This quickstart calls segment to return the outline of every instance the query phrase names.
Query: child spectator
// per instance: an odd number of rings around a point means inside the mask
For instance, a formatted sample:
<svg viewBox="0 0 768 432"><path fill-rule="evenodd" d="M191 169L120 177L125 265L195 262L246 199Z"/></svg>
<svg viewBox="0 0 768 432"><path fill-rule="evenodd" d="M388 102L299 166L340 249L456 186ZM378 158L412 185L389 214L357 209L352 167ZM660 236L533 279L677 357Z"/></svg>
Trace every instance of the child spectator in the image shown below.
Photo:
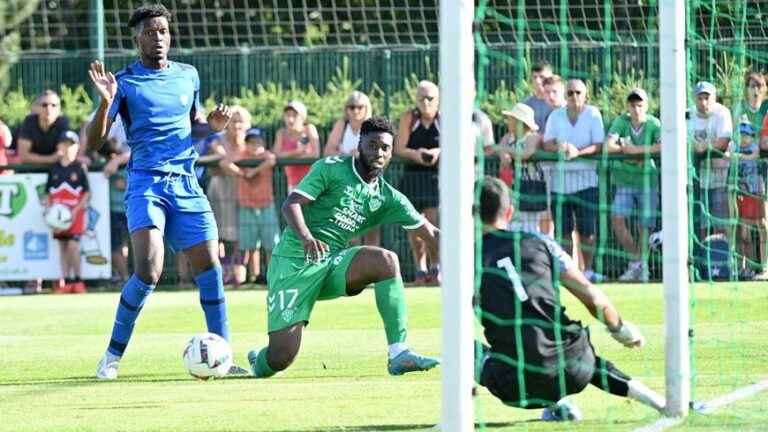
<svg viewBox="0 0 768 432"><path fill-rule="evenodd" d="M239 231L239 249L243 258L243 264L249 266L250 274L248 278L249 283L266 283L265 272L260 269L261 260L260 249L264 249L264 261L268 266L271 256L272 250L279 239L279 226L277 214L274 203L273 186L273 168L276 163L275 155L266 149L263 131L257 128L251 128L246 135L246 144L239 154L224 159L219 163L222 169L238 177ZM234 164L237 160L254 159L263 161L256 167L240 167Z"/></svg>
<svg viewBox="0 0 768 432"><path fill-rule="evenodd" d="M86 289L81 279L81 260L79 244L79 239L85 230L87 223L87 215L86 208L90 194L88 180L83 165L77 161L79 142L78 134L72 131L65 131L59 139L56 147L56 152L61 155L60 159L51 166L46 184L46 189L48 196L47 205L62 204L70 208L73 222L67 230L54 230L53 237L58 241L60 248L60 258L63 278L54 289L54 293L85 293Z"/></svg>
<svg viewBox="0 0 768 432"><path fill-rule="evenodd" d="M319 147L320 148L318 132L315 125L307 123L307 109L302 102L294 100L287 103L283 112L284 126L277 131L275 139L274 151L278 158L303 159L320 157ZM311 164L304 165L289 165L284 168L288 183L288 191L292 191L309 171Z"/></svg>
<svg viewBox="0 0 768 432"><path fill-rule="evenodd" d="M763 180L758 169L759 146L755 139L756 131L750 123L742 123L739 128L741 141L739 145L732 141L729 147L729 155L738 158L738 180L737 203L739 218L739 226L737 242L737 250L741 257L739 278L749 280L755 276L755 271L749 267L749 260L757 265L761 262L752 240L753 231L756 227L760 233L760 239L765 239L765 232L761 232L763 227L762 220L765 216L763 197L764 193Z"/></svg>

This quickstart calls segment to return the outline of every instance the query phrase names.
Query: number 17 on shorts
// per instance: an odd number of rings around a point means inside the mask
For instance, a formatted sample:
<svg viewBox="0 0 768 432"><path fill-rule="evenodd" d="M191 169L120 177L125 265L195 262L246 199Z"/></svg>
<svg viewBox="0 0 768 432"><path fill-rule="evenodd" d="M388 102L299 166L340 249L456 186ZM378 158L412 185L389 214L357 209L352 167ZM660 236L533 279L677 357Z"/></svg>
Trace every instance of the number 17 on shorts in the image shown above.
<svg viewBox="0 0 768 432"><path fill-rule="evenodd" d="M283 321L290 322L293 318L295 311L294 306L298 297L298 289L286 289L267 295L268 309L268 314L273 317L276 309Z"/></svg>

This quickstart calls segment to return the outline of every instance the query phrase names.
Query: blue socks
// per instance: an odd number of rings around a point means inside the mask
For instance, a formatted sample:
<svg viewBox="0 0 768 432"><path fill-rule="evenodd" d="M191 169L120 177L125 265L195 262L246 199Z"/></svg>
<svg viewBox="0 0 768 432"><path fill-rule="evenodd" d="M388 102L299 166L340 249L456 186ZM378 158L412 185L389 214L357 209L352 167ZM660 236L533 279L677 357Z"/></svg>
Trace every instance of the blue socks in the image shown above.
<svg viewBox="0 0 768 432"><path fill-rule="evenodd" d="M200 302L204 312L207 326L209 332L214 333L229 341L229 332L224 293L224 287L222 277L222 267L218 265L210 269L201 273L195 277L195 282L199 288L200 298Z"/></svg>
<svg viewBox="0 0 768 432"><path fill-rule="evenodd" d="M146 299L154 289L156 285L147 285L134 274L129 279L124 285L117 310L111 338L108 349L109 353L119 357L123 355L131 336L135 322L144 304Z"/></svg>
<svg viewBox="0 0 768 432"><path fill-rule="evenodd" d="M134 274L129 279L123 288L117 310L111 338L107 351L111 354L118 357L122 356L130 340L135 323L147 298L155 288L155 285L149 285L143 282ZM222 270L220 266L216 266L196 276L195 281L199 289L200 297L200 302L204 312L208 331L219 335L229 341L229 332L222 277Z"/></svg>

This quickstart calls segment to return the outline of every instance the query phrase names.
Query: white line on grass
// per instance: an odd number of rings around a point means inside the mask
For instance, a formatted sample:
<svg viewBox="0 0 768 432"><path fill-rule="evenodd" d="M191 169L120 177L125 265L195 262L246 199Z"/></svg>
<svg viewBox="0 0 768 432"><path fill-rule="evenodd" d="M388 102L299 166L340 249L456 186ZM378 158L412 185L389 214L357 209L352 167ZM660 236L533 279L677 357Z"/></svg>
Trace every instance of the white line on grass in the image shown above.
<svg viewBox="0 0 768 432"><path fill-rule="evenodd" d="M768 378L757 383L742 388L717 398L705 403L695 411L699 413L707 414L719 408L742 399L755 395L763 391L768 390ZM635 429L634 432L660 432L664 430L678 425L683 422L684 418L678 417L664 417L652 424L641 428Z"/></svg>
<svg viewBox="0 0 768 432"><path fill-rule="evenodd" d="M679 417L662 417L654 423L650 425L640 428L634 430L633 432L660 432L664 430L675 426L683 422L683 418Z"/></svg>
<svg viewBox="0 0 768 432"><path fill-rule="evenodd" d="M733 392L707 402L697 411L706 414L711 412L716 409L731 403L757 394L768 389L768 379L766 379L757 383L737 390Z"/></svg>

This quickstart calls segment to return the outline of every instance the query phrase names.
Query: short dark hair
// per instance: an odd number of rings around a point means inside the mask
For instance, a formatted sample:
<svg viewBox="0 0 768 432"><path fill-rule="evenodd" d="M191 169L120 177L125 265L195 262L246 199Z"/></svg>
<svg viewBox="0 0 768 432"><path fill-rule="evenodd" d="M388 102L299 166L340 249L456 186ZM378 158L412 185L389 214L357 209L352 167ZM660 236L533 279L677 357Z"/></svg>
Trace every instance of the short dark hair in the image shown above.
<svg viewBox="0 0 768 432"><path fill-rule="evenodd" d="M484 224L493 224L500 218L504 216L504 212L511 206L511 202L507 186L498 178L486 175L482 181L482 187L480 197L480 215L481 219Z"/></svg>
<svg viewBox="0 0 768 432"><path fill-rule="evenodd" d="M543 71L546 70L552 71L552 65L546 60L541 60L536 63L535 62L531 68L531 72L536 72L538 73Z"/></svg>
<svg viewBox="0 0 768 432"><path fill-rule="evenodd" d="M46 89L40 93L37 97L35 101L38 102L44 98L45 97L49 96L53 96L59 99L60 99L60 97L58 93L54 90L50 89Z"/></svg>
<svg viewBox="0 0 768 432"><path fill-rule="evenodd" d="M128 28L134 29L145 20L150 18L161 17L166 18L170 23L171 19L171 14L165 6L161 4L148 4L146 5L142 5L133 12L128 22Z"/></svg>
<svg viewBox="0 0 768 432"><path fill-rule="evenodd" d="M378 116L374 116L367 119L362 123L360 133L361 136L369 133L382 132L388 133L394 136L392 125L390 121L384 117Z"/></svg>

